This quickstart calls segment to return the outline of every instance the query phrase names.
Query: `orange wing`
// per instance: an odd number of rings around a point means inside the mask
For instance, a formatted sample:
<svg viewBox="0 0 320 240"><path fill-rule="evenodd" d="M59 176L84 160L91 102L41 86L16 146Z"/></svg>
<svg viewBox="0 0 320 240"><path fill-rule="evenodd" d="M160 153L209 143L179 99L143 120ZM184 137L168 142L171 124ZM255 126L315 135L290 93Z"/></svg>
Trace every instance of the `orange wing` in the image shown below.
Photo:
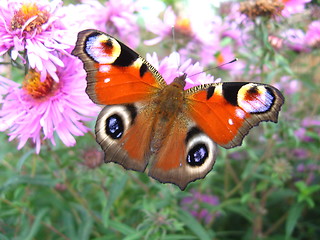
<svg viewBox="0 0 320 240"><path fill-rule="evenodd" d="M87 73L87 87L86 91L93 102L104 105L130 103L145 100L158 89L166 85L162 77L147 61L125 45L111 36L96 30L84 30L78 34L78 38L75 49L73 50L72 54L79 57L83 61L85 69Z"/></svg>
<svg viewBox="0 0 320 240"><path fill-rule="evenodd" d="M174 183L183 191L189 183L198 179L205 177L212 168L215 162L217 151L217 145L203 132L199 128L194 122L189 119L183 119L183 123L176 122L176 123L172 128L170 133L166 137L163 142L163 144L155 156L148 173L152 177L163 183Z"/></svg>
<svg viewBox="0 0 320 240"><path fill-rule="evenodd" d="M241 145L243 138L253 126L257 125L262 121L268 121L277 122L279 110L284 102L284 98L280 91L270 85L254 83L248 83L234 82L232 83L227 83L209 84L187 90L187 96L189 109L191 116L206 134L216 143L226 148L230 148Z"/></svg>
<svg viewBox="0 0 320 240"><path fill-rule="evenodd" d="M168 94L162 96L161 101L149 102L156 96L162 95L167 85L159 73L144 59L135 52L116 39L106 34L96 30L86 30L79 33L77 42L72 54L79 57L83 61L87 76L87 94L97 104L110 105L105 107L99 115L96 125L96 133L97 141L105 152L105 162L117 162L127 169L139 171L144 171L150 162L149 175L162 182L171 182L184 189L188 183L205 176L212 169L216 156L216 143L226 148L230 148L240 145L244 137L252 127L263 121L270 121L277 122L278 114L284 101L282 94L275 88L269 85L254 83L230 83L208 84L192 88L182 93L186 74L177 78L174 82L175 86L181 86L182 102L181 112L170 122L166 122L167 113L159 114L164 106L157 106L158 102L170 103L174 98ZM173 101L171 107L178 106ZM157 122L168 125L163 126Z"/></svg>
<svg viewBox="0 0 320 240"><path fill-rule="evenodd" d="M143 114L139 114L141 106L138 104L123 104L121 105L115 105L105 106L99 115L98 118L95 129L97 141L101 146L105 153L105 162L114 162L123 166L124 168L143 172L147 166L150 156L146 155L150 153L150 147L152 127L152 122Z"/></svg>

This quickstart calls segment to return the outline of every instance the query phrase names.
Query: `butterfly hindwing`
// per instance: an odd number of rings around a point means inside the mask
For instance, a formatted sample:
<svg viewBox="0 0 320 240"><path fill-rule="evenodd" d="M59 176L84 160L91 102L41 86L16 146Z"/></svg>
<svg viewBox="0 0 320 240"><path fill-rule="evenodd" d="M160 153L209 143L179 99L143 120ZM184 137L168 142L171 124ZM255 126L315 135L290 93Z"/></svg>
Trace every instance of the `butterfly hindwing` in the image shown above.
<svg viewBox="0 0 320 240"><path fill-rule="evenodd" d="M170 133L163 142L163 144L155 156L155 158L150 167L149 175L154 178L164 183L170 182L176 184L182 191L191 182L201 178L204 178L212 168L215 162L217 152L216 145L213 141L190 120L187 126L182 127L184 124L174 127Z"/></svg>
<svg viewBox="0 0 320 240"><path fill-rule="evenodd" d="M226 83L209 84L192 88L187 91L189 103L190 114L195 121L211 139L221 146L226 148L230 148L241 145L242 141L244 137L252 127L257 125L263 121L268 121L277 122L279 110L284 102L284 98L280 91L270 85L257 83L235 82Z"/></svg>
<svg viewBox="0 0 320 240"><path fill-rule="evenodd" d="M72 54L79 57L82 61L87 74L87 87L86 92L94 103L107 105L114 104L132 103L146 99L157 89L165 86L165 82L159 73L143 58L134 51L122 43L111 36L97 30L89 30L82 31L78 34L78 38L75 49L73 50Z"/></svg>
<svg viewBox="0 0 320 240"><path fill-rule="evenodd" d="M124 105L115 105L105 106L99 115L95 128L97 141L101 146L105 153L105 162L115 162L123 166L124 168L143 172L147 166L148 158L146 155L149 151L149 144L151 140L151 134L152 128L151 123L143 114L139 114L140 110L139 104L128 104Z"/></svg>

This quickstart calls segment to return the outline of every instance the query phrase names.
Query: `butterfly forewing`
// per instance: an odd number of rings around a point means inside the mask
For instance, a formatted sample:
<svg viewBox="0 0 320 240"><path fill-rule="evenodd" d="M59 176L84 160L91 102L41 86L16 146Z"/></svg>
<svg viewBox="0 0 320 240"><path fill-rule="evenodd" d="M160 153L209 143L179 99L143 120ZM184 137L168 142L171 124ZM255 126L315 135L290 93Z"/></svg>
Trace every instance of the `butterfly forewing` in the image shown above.
<svg viewBox="0 0 320 240"><path fill-rule="evenodd" d="M252 127L257 125L263 121L268 121L277 122L278 116L281 106L284 102L284 98L280 91L269 85L256 83L236 82L222 83L209 85L205 85L201 87L192 88L187 91L189 103L190 113L195 122L218 144L226 148L230 148L241 145L242 141L244 137Z"/></svg>
<svg viewBox="0 0 320 240"><path fill-rule="evenodd" d="M79 33L75 49L73 50L72 54L79 57L82 61L87 74L87 87L86 91L89 96L95 103L107 105L114 104L132 103L148 99L156 90L166 85L162 77L148 62L134 51L119 41L109 35L96 30L89 29Z"/></svg>

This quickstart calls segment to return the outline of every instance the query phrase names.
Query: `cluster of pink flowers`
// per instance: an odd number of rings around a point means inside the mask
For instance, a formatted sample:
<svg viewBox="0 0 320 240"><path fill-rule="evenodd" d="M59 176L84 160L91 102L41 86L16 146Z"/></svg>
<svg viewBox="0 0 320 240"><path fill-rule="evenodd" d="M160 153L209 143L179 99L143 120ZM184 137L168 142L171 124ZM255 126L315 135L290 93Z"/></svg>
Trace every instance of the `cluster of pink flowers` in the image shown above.
<svg viewBox="0 0 320 240"><path fill-rule="evenodd" d="M206 205L216 206L220 204L220 201L218 197L214 195L208 194L204 194L199 192L194 189L190 190L191 196L186 197L181 200L181 207L185 210L189 212L196 218L201 221L202 221L206 224L209 224L213 222L215 218L219 216L220 214L219 212L215 212L208 210L211 208Z"/></svg>
<svg viewBox="0 0 320 240"><path fill-rule="evenodd" d="M84 124L96 116L100 108L93 104L85 93L86 83L86 74L83 69L81 61L70 54L76 41L77 34L81 29L95 28L109 33L117 37L133 48L138 46L140 39L136 13L139 6L132 1L128 0L117 1L113 0L107 2L103 6L99 1L93 0L85 1L81 4L64 6L61 0L47 1L6 0L1 2L0 9L1 16L0 21L0 56L7 56L15 62L14 66L7 65L5 72L12 71L12 67L22 65L25 73L23 81L19 80L14 81L0 75L0 131L5 131L9 136L9 140L18 139L18 149L23 148L28 140L33 141L38 154L44 141L48 141L55 145L57 136L67 146L76 145L75 136L81 136L89 130ZM147 58L169 82L178 74L185 72L190 76L187 80L186 88L190 88L196 84L214 82L213 77L204 73L199 73L203 70L198 63L192 65L190 60L180 62L180 54L174 53L160 62L156 54L150 55Z"/></svg>
<svg viewBox="0 0 320 240"><path fill-rule="evenodd" d="M167 42L171 43L175 41L176 46L174 46L185 62L190 57L199 61L201 65L206 66L210 65L213 66L221 65L236 58L233 50L233 46L241 46L246 38L246 34L242 35L241 31L238 24L233 20L241 21L243 18L236 7L231 8L232 14L224 19L221 17L216 15L213 9L197 9L197 11L192 10L184 14L176 14L170 6L163 12L163 19L158 18L155 16L147 21L146 22L146 29L156 35L155 38L144 41L145 44L150 45L154 45L160 42ZM241 61L232 65L232 67L225 65L222 69L236 70L242 67L243 65ZM223 42L227 38L234 42L234 45L227 45ZM203 14L199 14L200 10Z"/></svg>
<svg viewBox="0 0 320 240"><path fill-rule="evenodd" d="M102 26L101 19L107 19L115 25L114 33L118 32L125 35L131 34L136 29L119 27L124 23L134 23L134 9L128 7L132 1L117 1L122 7L120 15L114 1L107 2L107 6L103 6L97 1L88 1L84 4L63 6L62 0L44 0L3 0L0 4L0 55L16 63L12 66L8 65L0 69L8 73L19 70L14 68L20 66L25 73L23 81L19 79L12 80L0 75L0 131L5 131L9 136L9 140L18 139L18 149L22 148L28 140L32 141L38 154L44 141L48 141L55 145L56 136L67 146L72 146L76 144L75 136L81 136L89 130L85 125L85 121L91 121L101 109L94 104L85 93L86 83L86 74L80 60L71 55L76 39L77 34L80 30L88 28L99 28L106 31L108 26Z"/></svg>
<svg viewBox="0 0 320 240"><path fill-rule="evenodd" d="M284 5L284 9L282 10L281 15L285 17L289 17L291 15L303 12L305 9L306 2L307 3L311 2L311 0L280 0L282 1Z"/></svg>
<svg viewBox="0 0 320 240"><path fill-rule="evenodd" d="M303 29L289 29L282 34L282 39L284 39L284 44L290 49L294 51L301 52L310 52L312 48L319 48L320 46L320 22L319 20L315 20L310 23L307 27L306 33Z"/></svg>
<svg viewBox="0 0 320 240"><path fill-rule="evenodd" d="M248 69L253 73L259 73L257 69L241 60L228 65L222 65L241 55L247 54L246 49L250 41L250 36L255 24L239 11L239 3L229 4L220 16L211 8L197 4L190 6L183 12L169 6L164 8L160 18L157 14L147 14L147 19L141 19L147 3L142 1L122 0L110 0L103 4L96 0L83 0L81 4L63 6L63 0L2 0L0 4L0 57L11 60L14 64L3 67L6 73L22 65L25 74L23 82L19 79L9 80L10 73L0 77L0 131L5 131L9 136L9 140L18 139L20 150L30 139L36 146L36 153L40 152L43 141L47 140L55 145L55 135L67 146L75 145L75 136L80 136L89 130L84 124L97 115L99 108L94 105L85 93L86 82L85 73L79 60L70 54L76 42L77 33L81 30L89 28L98 29L114 36L134 49L141 43L140 39L141 31L138 22L144 23L148 36L154 36L143 42L147 45L175 45L175 50L170 56L162 58L169 53L161 54L160 60L156 54L147 54L147 60L154 65L169 83L179 74L187 72L188 76L186 88L205 83L211 83L220 79L214 80L213 76L203 73L203 69L217 66L235 76L242 76ZM270 45L280 50L283 43L295 51L307 51L320 45L320 20L315 20L309 24L306 33L299 29L291 29L278 36L269 36ZM303 11L309 0L283 0L284 8L281 15L287 17ZM284 78L283 85L289 85L291 92L295 92L300 81L291 82ZM192 62L190 58L196 59L197 63ZM275 21L281 21L280 17Z"/></svg>

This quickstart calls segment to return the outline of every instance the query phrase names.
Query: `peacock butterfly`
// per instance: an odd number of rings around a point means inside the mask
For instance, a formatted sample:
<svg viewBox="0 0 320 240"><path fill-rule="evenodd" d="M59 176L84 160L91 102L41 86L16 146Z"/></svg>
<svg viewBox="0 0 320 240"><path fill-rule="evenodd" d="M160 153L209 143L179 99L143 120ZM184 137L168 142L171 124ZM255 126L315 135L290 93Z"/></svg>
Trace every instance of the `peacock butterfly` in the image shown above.
<svg viewBox="0 0 320 240"><path fill-rule="evenodd" d="M111 36L97 30L88 30L80 31L73 54L80 58L87 73L87 85L86 92L94 103L106 105L100 113L97 120L95 129L97 141L105 152L105 162L115 162L127 169L143 172L148 167L148 174L162 183L174 183L183 191L189 183L197 179L204 178L214 165L217 151L217 144L225 148L232 148L241 144L244 137L252 127L257 125L262 121L268 121L277 122L279 111L285 99L278 89L266 84L246 82L233 82L205 84L184 90L186 74L177 77L171 84L167 85L163 78L153 66L131 49Z"/></svg>

